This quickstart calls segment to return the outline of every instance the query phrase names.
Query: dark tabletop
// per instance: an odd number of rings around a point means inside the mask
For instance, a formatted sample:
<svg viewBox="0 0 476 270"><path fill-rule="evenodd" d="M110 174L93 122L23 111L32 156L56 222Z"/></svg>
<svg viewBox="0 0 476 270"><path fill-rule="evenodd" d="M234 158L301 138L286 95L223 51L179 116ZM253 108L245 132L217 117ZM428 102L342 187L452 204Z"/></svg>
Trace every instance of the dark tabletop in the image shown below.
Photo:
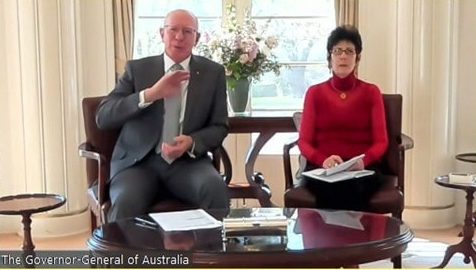
<svg viewBox="0 0 476 270"><path fill-rule="evenodd" d="M469 191L476 191L476 183L453 183L449 181L449 179L448 175L442 175L444 176L439 176L434 179L435 183L439 184L438 185L446 187L455 189L459 189Z"/></svg>
<svg viewBox="0 0 476 270"><path fill-rule="evenodd" d="M20 195L6 196L0 198L0 214L9 215L18 215L26 213L36 213L51 210L56 208L64 204L66 200L63 196L52 194L18 194Z"/></svg>
<svg viewBox="0 0 476 270"><path fill-rule="evenodd" d="M476 153L462 153L457 155L454 157L458 160L466 162L476 163Z"/></svg>
<svg viewBox="0 0 476 270"><path fill-rule="evenodd" d="M136 250L181 252L192 253L194 266L219 267L263 267L304 266L335 267L345 265L358 264L396 256L405 250L407 245L413 237L412 231L398 220L384 215L347 211L330 211L314 209L306 209L278 208L274 210L280 211L288 217L288 224L284 235L275 234L247 236L233 237L223 241L221 228L174 232L164 232L158 227L144 226L131 218L104 225L95 230L88 243L90 249L94 251L119 250L131 249ZM231 216L247 216L260 210L256 209L232 209L231 213L221 210L207 211L219 220ZM146 215L143 218L151 220Z"/></svg>

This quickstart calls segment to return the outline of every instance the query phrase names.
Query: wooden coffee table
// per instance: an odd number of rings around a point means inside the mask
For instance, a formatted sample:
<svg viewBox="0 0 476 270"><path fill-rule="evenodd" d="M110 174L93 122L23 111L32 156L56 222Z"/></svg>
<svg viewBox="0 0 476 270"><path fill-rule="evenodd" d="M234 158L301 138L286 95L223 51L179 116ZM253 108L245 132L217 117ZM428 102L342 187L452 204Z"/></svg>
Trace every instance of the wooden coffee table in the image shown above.
<svg viewBox="0 0 476 270"><path fill-rule="evenodd" d="M289 220L286 237L270 235L230 238L223 243L221 228L180 232L164 232L158 227L145 226L131 218L103 225L95 230L88 242L89 249L98 254L106 254L110 251L116 251L125 252L131 250L138 250L161 253L168 252L181 252L190 256L191 260L189 267L245 267L250 268L267 267L337 267L355 265L398 256L406 249L407 245L413 238L413 234L407 226L397 219L384 215L347 211L329 211L314 209L302 209L285 208L281 209ZM231 214L225 210L210 210L209 213L220 220ZM247 212L240 208L239 210L231 210L234 217L237 217L235 211ZM150 219L146 215L142 218Z"/></svg>
<svg viewBox="0 0 476 270"><path fill-rule="evenodd" d="M63 196L52 194L20 194L18 195L0 197L0 214L5 215L21 215L24 229L24 233L23 250L26 252L30 252L34 250L34 246L31 235L31 214L48 211L62 206L67 201Z"/></svg>

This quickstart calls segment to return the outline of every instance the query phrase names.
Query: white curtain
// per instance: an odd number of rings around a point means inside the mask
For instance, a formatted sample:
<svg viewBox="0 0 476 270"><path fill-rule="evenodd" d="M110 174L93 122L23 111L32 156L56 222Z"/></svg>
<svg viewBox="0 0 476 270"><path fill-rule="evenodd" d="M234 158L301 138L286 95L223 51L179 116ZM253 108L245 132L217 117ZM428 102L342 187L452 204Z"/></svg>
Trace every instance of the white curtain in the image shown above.
<svg viewBox="0 0 476 270"><path fill-rule="evenodd" d="M134 0L113 0L113 9L114 31L115 64L116 78L122 74L124 70L125 65L128 60L132 59L133 49L133 35L134 15L133 11L134 7Z"/></svg>
<svg viewBox="0 0 476 270"><path fill-rule="evenodd" d="M348 24L353 26L358 27L358 4L359 0L335 0L335 11L336 25L339 26Z"/></svg>

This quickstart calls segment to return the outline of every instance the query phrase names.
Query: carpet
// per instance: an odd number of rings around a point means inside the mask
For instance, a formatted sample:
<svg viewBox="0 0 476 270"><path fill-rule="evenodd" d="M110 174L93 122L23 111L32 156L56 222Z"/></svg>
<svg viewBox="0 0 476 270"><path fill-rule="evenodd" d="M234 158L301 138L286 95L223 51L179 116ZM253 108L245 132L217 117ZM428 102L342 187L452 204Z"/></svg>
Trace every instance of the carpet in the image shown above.
<svg viewBox="0 0 476 270"><path fill-rule="evenodd" d="M435 242L420 238L415 238L409 244L406 251L402 255L402 264L403 268L430 268L439 265L443 259L446 250L449 244ZM472 262L468 264L463 263L464 256L460 253L456 253L450 260L446 268L473 268ZM375 262L360 265L360 268L392 268L393 264L388 260L383 260Z"/></svg>

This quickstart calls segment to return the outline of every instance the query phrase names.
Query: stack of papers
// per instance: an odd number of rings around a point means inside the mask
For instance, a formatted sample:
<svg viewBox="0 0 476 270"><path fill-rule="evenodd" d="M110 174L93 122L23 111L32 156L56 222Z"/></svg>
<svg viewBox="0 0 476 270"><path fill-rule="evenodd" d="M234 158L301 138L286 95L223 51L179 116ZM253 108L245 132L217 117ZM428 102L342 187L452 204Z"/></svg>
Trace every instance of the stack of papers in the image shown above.
<svg viewBox="0 0 476 270"><path fill-rule="evenodd" d="M213 217L202 209L198 209L194 210L180 211L169 212L153 213L149 214L154 221L159 224L161 228L165 231L183 231L201 229L217 228L222 226L222 223Z"/></svg>
<svg viewBox="0 0 476 270"><path fill-rule="evenodd" d="M469 184L475 184L476 178L476 174L464 173L449 173L449 183Z"/></svg>
<svg viewBox="0 0 476 270"><path fill-rule="evenodd" d="M237 209L233 209L228 217L223 219L223 227L226 237L235 236L269 235L285 235L287 230L288 218L283 213L283 208L252 208L250 213L240 216L239 214L235 215Z"/></svg>
<svg viewBox="0 0 476 270"><path fill-rule="evenodd" d="M342 163L334 167L328 169L324 169L320 168L308 171L302 173L302 175L312 178L332 183L345 180L362 177L374 174L375 172L371 170L366 170L350 171L349 169L360 160L364 158L365 154L360 154L362 155L357 156Z"/></svg>
<svg viewBox="0 0 476 270"><path fill-rule="evenodd" d="M232 218L224 218L223 223L226 228L235 228L242 227L240 228L257 227L272 227L287 226L287 217L283 216L277 217L254 217Z"/></svg>

